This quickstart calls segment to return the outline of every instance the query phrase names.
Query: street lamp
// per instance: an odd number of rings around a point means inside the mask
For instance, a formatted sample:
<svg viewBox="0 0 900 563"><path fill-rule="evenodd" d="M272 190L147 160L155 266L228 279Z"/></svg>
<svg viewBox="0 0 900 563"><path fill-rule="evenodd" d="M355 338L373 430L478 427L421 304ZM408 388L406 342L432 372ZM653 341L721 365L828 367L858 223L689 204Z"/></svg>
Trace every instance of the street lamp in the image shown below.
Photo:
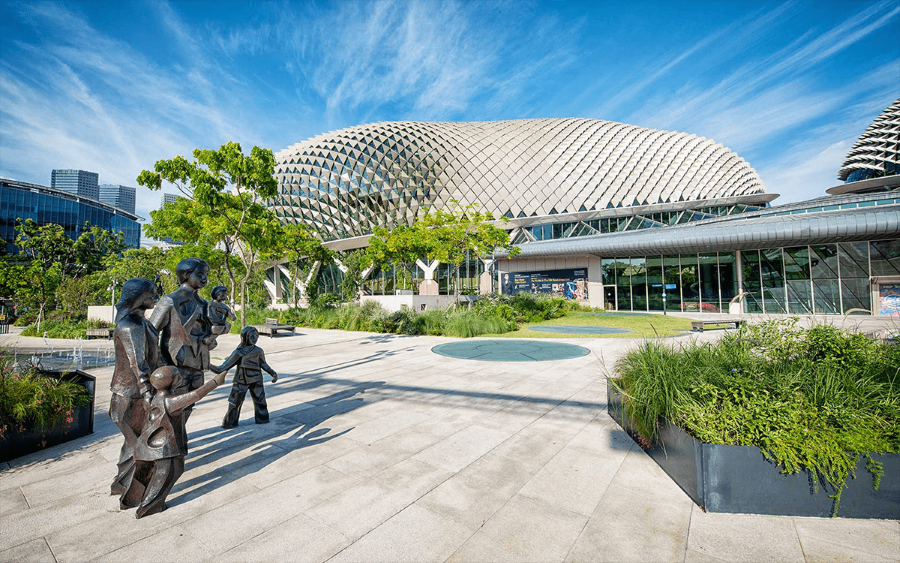
<svg viewBox="0 0 900 563"><path fill-rule="evenodd" d="M117 279L112 279L111 283L106 290L111 291L112 320L114 321L115 317L115 302L116 304L115 295L115 291L117 283Z"/></svg>

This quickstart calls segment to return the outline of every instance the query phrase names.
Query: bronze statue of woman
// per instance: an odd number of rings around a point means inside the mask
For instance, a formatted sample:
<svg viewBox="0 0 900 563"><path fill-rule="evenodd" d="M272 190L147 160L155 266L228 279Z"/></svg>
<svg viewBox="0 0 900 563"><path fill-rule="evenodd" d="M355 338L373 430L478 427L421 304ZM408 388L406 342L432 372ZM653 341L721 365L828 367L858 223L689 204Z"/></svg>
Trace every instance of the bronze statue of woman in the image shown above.
<svg viewBox="0 0 900 563"><path fill-rule="evenodd" d="M120 299L117 304L116 327L114 334L115 364L110 390L112 394L109 415L125 437L118 464L118 473L111 486L111 495L122 495L129 489L134 472L134 446L148 416L148 408L153 392L149 379L151 374L160 364L158 345L158 332L144 316L145 311L154 307L158 299L155 285L149 279L133 278L124 283Z"/></svg>

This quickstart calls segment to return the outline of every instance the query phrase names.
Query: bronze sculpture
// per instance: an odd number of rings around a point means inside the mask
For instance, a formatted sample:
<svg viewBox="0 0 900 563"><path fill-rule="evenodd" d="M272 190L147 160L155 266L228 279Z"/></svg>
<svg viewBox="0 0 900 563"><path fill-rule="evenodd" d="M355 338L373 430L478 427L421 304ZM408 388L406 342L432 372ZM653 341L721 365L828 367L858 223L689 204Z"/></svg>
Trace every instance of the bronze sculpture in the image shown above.
<svg viewBox="0 0 900 563"><path fill-rule="evenodd" d="M269 417L265 395L262 374L263 369L270 374L273 384L277 381L278 375L266 362L263 350L256 345L259 335L256 328L249 326L241 330L241 343L221 366L209 365L210 370L218 374L225 373L232 367L237 367L231 390L228 408L221 427L228 429L237 427L241 407L248 389L254 404L254 417L257 424L269 423Z"/></svg>
<svg viewBox="0 0 900 563"><path fill-rule="evenodd" d="M149 279L133 278L125 282L117 307L116 328L114 334L114 347L116 360L110 390L112 394L109 415L125 436L118 464L118 473L111 486L111 495L122 495L128 489L134 470L133 452L135 443L144 425L152 391L149 379L152 372L159 365L158 342L158 333L154 326L144 318L144 311L153 308L157 301L156 287Z"/></svg>
<svg viewBox="0 0 900 563"><path fill-rule="evenodd" d="M206 314L207 302L197 294L208 282L208 265L204 260L197 258L187 258L178 263L176 270L177 279L180 285L176 291L161 298L149 320L160 333L160 356L164 365L171 365L180 368L172 389L173 394L183 394L199 388L203 383L205 370L209 365L209 344L204 342L210 335L209 320ZM192 409L189 405L183 415L186 423Z"/></svg>
<svg viewBox="0 0 900 563"><path fill-rule="evenodd" d="M226 286L216 286L211 291L212 300L208 304L208 311L207 315L211 325L210 327L211 335L204 340L204 343L209 345L210 350L214 349L217 344L216 337L222 334L227 334L231 329L231 324L229 320L236 320L235 314L225 302L228 294Z"/></svg>
<svg viewBox="0 0 900 563"><path fill-rule="evenodd" d="M194 403L221 384L230 368L237 367L224 427L236 426L242 402L248 389L254 402L256 423L267 423L269 418L262 381L262 369L271 374L273 383L278 375L266 362L262 349L256 346L259 334L255 328L247 327L241 333L241 344L220 367L209 365L209 350L216 345L215 337L228 331L233 314L223 302L222 287L214 288L214 304L207 303L197 292L207 284L209 267L204 260L189 257L178 263L176 274L180 285L177 291L158 299L158 284L146 279L134 278L124 284L116 318L115 343L116 362L111 387L110 416L125 437L111 494L120 496L120 508L137 507L136 518L165 510L165 499L184 470L184 459L188 451L186 424ZM218 373L214 379L204 383L204 372L208 368ZM152 308L153 312L149 320L145 319L145 312Z"/></svg>
<svg viewBox="0 0 900 563"><path fill-rule="evenodd" d="M224 382L224 371L194 390L181 394L173 394L174 385L182 376L180 369L174 366L162 366L152 373L150 380L155 392L151 400L146 421L134 448L135 469L129 488L122 496L121 505L124 509L137 506L136 518L160 512L166 508L165 503L166 497L184 470L184 459L187 453L187 435L184 423L185 411L201 398Z"/></svg>

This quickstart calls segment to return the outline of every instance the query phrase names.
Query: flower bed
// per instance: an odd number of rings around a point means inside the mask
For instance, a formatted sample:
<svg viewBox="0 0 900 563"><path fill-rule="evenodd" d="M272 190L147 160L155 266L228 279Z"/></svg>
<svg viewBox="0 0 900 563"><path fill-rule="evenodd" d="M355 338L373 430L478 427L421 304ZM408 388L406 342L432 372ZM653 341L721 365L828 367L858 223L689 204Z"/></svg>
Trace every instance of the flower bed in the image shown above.
<svg viewBox="0 0 900 563"><path fill-rule="evenodd" d="M900 349L827 326L799 329L794 321L773 321L744 328L713 343L695 343L676 349L658 342L647 342L624 357L616 367L619 377L610 380L610 413L699 505L710 511L803 515L897 518L900 514L900 354Z"/></svg>

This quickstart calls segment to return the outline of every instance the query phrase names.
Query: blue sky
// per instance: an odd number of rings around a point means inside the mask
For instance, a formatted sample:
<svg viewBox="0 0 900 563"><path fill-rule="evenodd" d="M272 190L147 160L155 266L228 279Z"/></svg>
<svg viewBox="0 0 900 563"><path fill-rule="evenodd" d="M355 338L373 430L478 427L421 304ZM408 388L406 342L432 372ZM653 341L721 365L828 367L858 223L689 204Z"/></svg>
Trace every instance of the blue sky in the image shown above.
<svg viewBox="0 0 900 563"><path fill-rule="evenodd" d="M838 182L835 176L850 146L878 114L900 95L900 1L613 1L379 1L295 2L3 2L0 6L0 175L49 186L52 168L79 168L100 173L100 182L135 186L138 173L160 159L238 140L247 152L254 145L280 150L316 134L363 123L392 120L465 121L546 117L587 117L697 134L724 144L749 161L781 204L819 196ZM138 215L159 207L159 193L138 188Z"/></svg>

